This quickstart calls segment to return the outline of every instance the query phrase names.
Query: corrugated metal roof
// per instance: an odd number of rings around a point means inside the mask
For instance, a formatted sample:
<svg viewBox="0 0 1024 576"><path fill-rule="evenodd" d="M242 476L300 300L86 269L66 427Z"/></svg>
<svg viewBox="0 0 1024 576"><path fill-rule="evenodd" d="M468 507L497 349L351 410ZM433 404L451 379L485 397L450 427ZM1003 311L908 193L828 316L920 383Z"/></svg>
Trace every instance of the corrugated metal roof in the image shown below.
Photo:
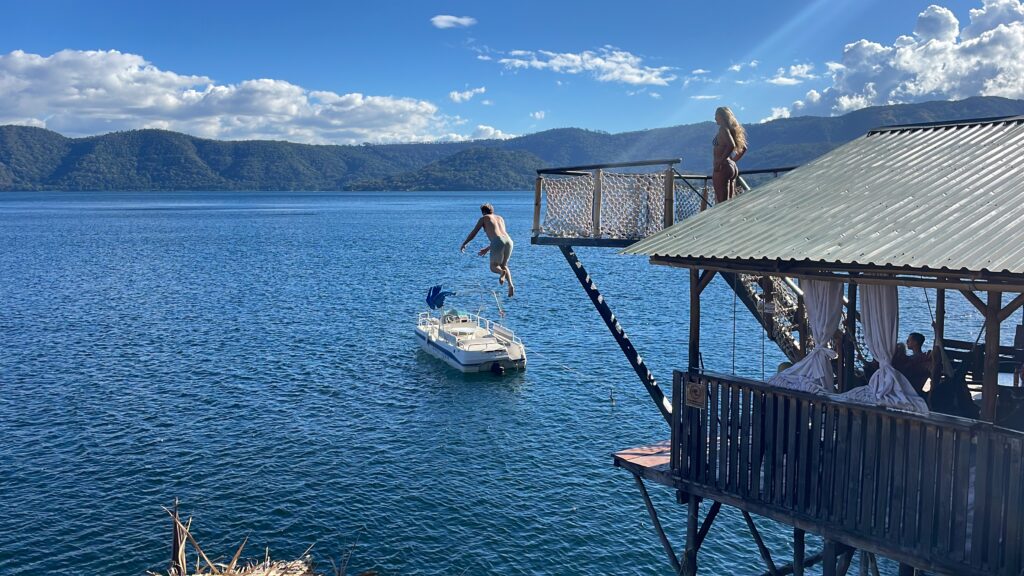
<svg viewBox="0 0 1024 576"><path fill-rule="evenodd" d="M653 235L627 248L623 253L675 258L789 261L955 270L1024 273L1024 117L935 125L901 126L876 130L758 188Z"/></svg>

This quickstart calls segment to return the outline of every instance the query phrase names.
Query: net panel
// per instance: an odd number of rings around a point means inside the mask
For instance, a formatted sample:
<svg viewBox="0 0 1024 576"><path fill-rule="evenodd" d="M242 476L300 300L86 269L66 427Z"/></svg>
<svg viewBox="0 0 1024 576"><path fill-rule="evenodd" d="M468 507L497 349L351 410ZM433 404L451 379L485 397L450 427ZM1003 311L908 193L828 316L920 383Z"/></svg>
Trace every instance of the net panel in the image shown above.
<svg viewBox="0 0 1024 576"><path fill-rule="evenodd" d="M601 174L601 195L600 238L617 239L639 239L654 233L663 228L665 173L660 171L648 173L619 173L605 172ZM593 209L594 195L597 179L593 174L568 177L545 178L546 205L542 230L543 234L552 237L594 237Z"/></svg>
<svg viewBox="0 0 1024 576"><path fill-rule="evenodd" d="M707 198L706 209L715 205L715 197L708 180L700 181L689 180L676 185L674 203L674 221L678 222L695 215L701 211L704 201L702 197Z"/></svg>
<svg viewBox="0 0 1024 576"><path fill-rule="evenodd" d="M611 238L641 238L656 232L663 227L664 217L664 173L605 173L602 185L601 236Z"/></svg>
<svg viewBox="0 0 1024 576"><path fill-rule="evenodd" d="M590 237L593 233L593 193L595 182L594 176L587 175L553 178L545 178L543 182L546 193L546 206L542 231L545 235L553 237Z"/></svg>

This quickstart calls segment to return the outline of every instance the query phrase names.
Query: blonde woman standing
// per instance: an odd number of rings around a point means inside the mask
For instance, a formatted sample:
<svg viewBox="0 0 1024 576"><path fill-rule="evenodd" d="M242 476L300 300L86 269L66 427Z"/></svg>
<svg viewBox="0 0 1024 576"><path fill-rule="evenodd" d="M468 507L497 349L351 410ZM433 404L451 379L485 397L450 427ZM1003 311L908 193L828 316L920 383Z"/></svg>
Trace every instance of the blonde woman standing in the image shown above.
<svg viewBox="0 0 1024 576"><path fill-rule="evenodd" d="M715 122L719 125L719 130L713 141L713 169L712 180L717 204L735 197L735 183L739 173L736 162L747 152L747 142L745 130L728 107L718 107L715 113Z"/></svg>

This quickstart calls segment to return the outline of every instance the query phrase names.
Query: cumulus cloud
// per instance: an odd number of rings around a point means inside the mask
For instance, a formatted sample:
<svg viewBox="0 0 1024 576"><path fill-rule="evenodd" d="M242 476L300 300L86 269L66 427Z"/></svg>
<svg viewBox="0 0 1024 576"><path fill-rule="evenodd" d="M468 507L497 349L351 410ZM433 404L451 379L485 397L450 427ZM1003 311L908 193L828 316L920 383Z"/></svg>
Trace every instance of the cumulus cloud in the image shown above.
<svg viewBox="0 0 1024 576"><path fill-rule="evenodd" d="M760 120L759 123L763 123L778 119L790 117L790 112L788 108L784 107L773 107L771 110L771 115L767 117Z"/></svg>
<svg viewBox="0 0 1024 576"><path fill-rule="evenodd" d="M139 55L118 52L64 50L47 57L18 51L0 55L0 124L15 123L45 127L73 137L117 130L157 128L179 131L210 138L231 139L274 139L313 143L340 143L429 141L442 138L458 120L441 114L435 103L411 98L309 90L280 79L252 79L233 84L219 84L207 76L181 74L159 69Z"/></svg>
<svg viewBox="0 0 1024 576"><path fill-rule="evenodd" d="M533 112L529 114L529 117L535 120L540 120L544 119L546 114L545 111L542 110L540 111Z"/></svg>
<svg viewBox="0 0 1024 576"><path fill-rule="evenodd" d="M969 11L969 25L963 27L954 14L943 6L931 5L919 14L912 34L900 36L890 45L864 39L845 45L840 61L827 63L827 76L831 81L829 86L792 103L791 111L806 114L839 114L868 106L915 102L938 99L960 99L978 95L1024 98L1024 60L1019 56L1024 50L1024 4L1019 0L982 0L981 7Z"/></svg>
<svg viewBox="0 0 1024 576"><path fill-rule="evenodd" d="M473 132L468 135L453 133L447 134L437 139L443 141L452 141L457 142L461 141L487 139L497 139L504 140L518 137L514 134L509 134L491 126L483 125L477 125Z"/></svg>
<svg viewBox="0 0 1024 576"><path fill-rule="evenodd" d="M478 87L480 88L475 88L464 91L451 91L449 94L449 98L456 103L461 103L469 101L476 95L486 93L486 87Z"/></svg>
<svg viewBox="0 0 1024 576"><path fill-rule="evenodd" d="M796 64L786 68L778 68L774 77L767 80L767 82L777 85L794 85L799 84L806 80L817 78L812 72L814 68L814 64Z"/></svg>
<svg viewBox="0 0 1024 576"><path fill-rule="evenodd" d="M664 86L676 79L670 67L654 67L644 66L641 58L629 52L609 46L605 46L595 51L585 51L578 53L558 53L547 51L512 50L497 61L508 70L547 70L558 73L569 74L589 73L600 82L614 82L635 85L655 85Z"/></svg>
<svg viewBox="0 0 1024 576"><path fill-rule="evenodd" d="M444 29L462 27L469 27L476 24L477 20L473 17L463 16L462 17L450 15L437 15L432 17L430 21L433 26L440 29Z"/></svg>

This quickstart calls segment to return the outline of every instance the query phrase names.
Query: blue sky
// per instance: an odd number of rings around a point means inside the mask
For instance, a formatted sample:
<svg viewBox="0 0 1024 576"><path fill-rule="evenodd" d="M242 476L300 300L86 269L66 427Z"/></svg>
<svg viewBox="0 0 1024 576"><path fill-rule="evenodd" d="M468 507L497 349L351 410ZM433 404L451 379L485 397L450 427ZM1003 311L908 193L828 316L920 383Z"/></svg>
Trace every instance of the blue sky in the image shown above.
<svg viewBox="0 0 1024 576"><path fill-rule="evenodd" d="M935 5L914 0L832 0L752 2L535 2L371 2L83 1L4 1L0 9L0 122L44 126L72 137L140 127L168 128L206 137L231 139L264 138L320 143L421 141L513 136L566 126L618 132L711 120L715 106L730 105L745 124L786 116L838 114L872 104L960 98L985 94L1024 98L1024 67L1017 56L1024 47L1024 7L1019 0L942 0Z"/></svg>

